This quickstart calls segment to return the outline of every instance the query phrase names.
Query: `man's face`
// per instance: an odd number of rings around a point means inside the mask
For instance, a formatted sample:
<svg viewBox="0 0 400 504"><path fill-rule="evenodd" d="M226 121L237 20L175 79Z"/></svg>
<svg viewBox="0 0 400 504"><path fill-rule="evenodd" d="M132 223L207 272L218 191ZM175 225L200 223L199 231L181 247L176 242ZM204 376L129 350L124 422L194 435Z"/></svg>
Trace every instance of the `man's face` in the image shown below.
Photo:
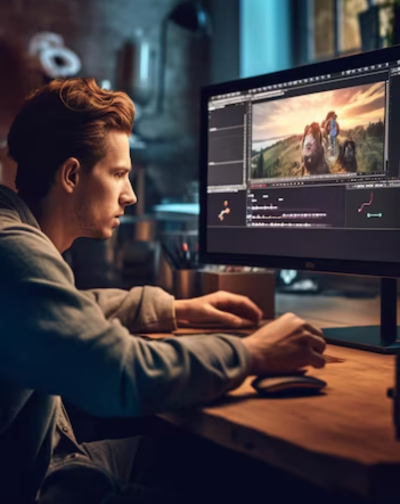
<svg viewBox="0 0 400 504"><path fill-rule="evenodd" d="M126 206L136 203L137 199L130 182L129 177L131 165L128 136L124 133L112 130L108 135L106 149L106 155L88 173L81 169L74 214L80 237L86 237L98 239L107 239L111 237L113 229L119 225L118 217L122 215Z"/></svg>

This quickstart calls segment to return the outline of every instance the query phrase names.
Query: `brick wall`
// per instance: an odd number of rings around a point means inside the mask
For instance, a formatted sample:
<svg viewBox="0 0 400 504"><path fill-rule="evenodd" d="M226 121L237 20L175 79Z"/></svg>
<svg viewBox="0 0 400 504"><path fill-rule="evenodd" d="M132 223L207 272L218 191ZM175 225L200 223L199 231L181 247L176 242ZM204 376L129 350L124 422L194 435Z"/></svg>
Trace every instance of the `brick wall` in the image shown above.
<svg viewBox="0 0 400 504"><path fill-rule="evenodd" d="M39 31L54 31L64 37L66 45L79 55L83 64L81 75L110 80L115 83L118 51L134 34L138 27L144 31L157 55L159 51L159 33L162 19L175 4L175 0L39 0L1 0L0 5L0 35L13 43L25 56L30 38ZM163 115L145 118L138 124L139 132L154 139L148 150L148 156L141 156L147 165L150 182L154 183L158 191L168 195L176 196L185 191L186 182L197 176L198 96L200 86L208 82L208 42L194 37L178 27L170 24L168 29L165 102ZM27 62L23 62L26 70L25 78L30 88L38 83L38 76ZM1 76L8 69L0 68ZM2 117L0 109L0 130Z"/></svg>

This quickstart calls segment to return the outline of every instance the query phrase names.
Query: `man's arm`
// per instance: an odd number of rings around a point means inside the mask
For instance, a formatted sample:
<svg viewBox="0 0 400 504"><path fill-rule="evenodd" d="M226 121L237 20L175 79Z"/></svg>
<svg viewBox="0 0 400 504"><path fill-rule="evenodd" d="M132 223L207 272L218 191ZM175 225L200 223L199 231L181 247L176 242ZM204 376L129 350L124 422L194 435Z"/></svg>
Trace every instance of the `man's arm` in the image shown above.
<svg viewBox="0 0 400 504"><path fill-rule="evenodd" d="M42 233L28 226L16 225L0 232L0 276L2 284L0 294L0 375L21 386L49 394L60 395L79 407L96 415L111 416L128 416L154 413L203 403L216 398L228 390L239 385L249 372L250 360L246 348L238 338L225 336L171 338L161 342L149 342L133 337L116 319L108 321L98 305L90 297L79 292L73 284L72 272L56 249Z"/></svg>
<svg viewBox="0 0 400 504"><path fill-rule="evenodd" d="M117 289L110 288L106 289L95 289L79 291L84 295L97 303L108 320L118 318L123 326L133 333L148 332L171 332L177 328L174 306L174 298L159 287L144 286L146 287L135 287L129 290Z"/></svg>
<svg viewBox="0 0 400 504"><path fill-rule="evenodd" d="M102 310L106 318L110 320L117 318L132 332L170 332L176 329L177 325L188 327L204 327L209 326L231 328L249 327L257 325L262 318L262 312L248 297L222 291L190 299L177 300L158 287L136 287L129 291L118 289L99 289L80 291L98 304Z"/></svg>

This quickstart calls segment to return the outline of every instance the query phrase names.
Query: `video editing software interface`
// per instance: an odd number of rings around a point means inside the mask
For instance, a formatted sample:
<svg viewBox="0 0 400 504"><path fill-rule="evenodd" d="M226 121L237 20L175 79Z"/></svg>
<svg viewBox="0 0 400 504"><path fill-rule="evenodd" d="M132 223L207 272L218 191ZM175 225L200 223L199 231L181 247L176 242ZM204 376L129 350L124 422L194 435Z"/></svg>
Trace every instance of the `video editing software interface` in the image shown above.
<svg viewBox="0 0 400 504"><path fill-rule="evenodd" d="M357 58L352 57L353 67L334 73L316 74L311 77L271 84L271 78L267 74L261 87L208 96L207 153L207 252L285 256L317 258L400 262L400 61L384 61L366 66L358 66Z"/></svg>

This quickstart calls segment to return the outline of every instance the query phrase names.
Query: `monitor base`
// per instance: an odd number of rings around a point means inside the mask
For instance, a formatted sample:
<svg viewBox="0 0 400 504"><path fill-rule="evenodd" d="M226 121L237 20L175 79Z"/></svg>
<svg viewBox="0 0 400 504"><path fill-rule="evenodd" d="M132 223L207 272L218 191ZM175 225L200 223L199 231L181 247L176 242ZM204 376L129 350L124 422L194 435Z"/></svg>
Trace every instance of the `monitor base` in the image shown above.
<svg viewBox="0 0 400 504"><path fill-rule="evenodd" d="M380 325L374 326L355 326L323 329L326 342L343 346L387 354L394 354L400 351L400 329L397 325L397 281L393 278L381 278L380 283Z"/></svg>
<svg viewBox="0 0 400 504"><path fill-rule="evenodd" d="M384 354L396 354L400 348L400 326L397 327L397 338L394 342L389 344L382 342L380 326L353 326L348 327L332 328L323 329L325 339L328 343L353 348Z"/></svg>

